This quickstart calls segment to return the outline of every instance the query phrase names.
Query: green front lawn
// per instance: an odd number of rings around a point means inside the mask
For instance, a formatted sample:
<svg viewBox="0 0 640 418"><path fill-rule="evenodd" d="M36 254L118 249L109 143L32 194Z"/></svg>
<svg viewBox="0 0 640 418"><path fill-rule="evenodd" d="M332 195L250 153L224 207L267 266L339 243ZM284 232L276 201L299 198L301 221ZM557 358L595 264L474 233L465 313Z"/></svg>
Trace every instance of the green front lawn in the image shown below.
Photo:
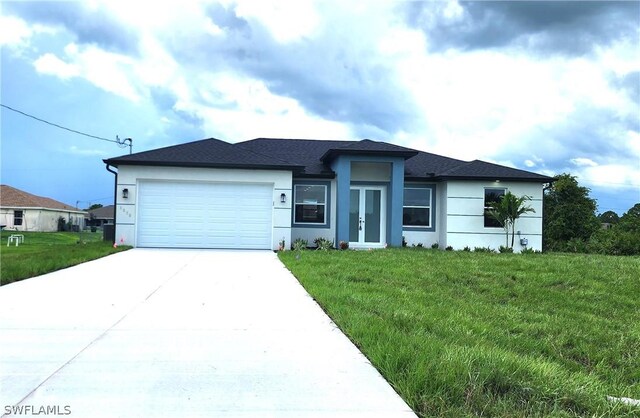
<svg viewBox="0 0 640 418"><path fill-rule="evenodd" d="M2 231L0 243L0 286L16 281L36 276L102 257L129 248L125 247L113 248L111 243L102 241L102 232L93 233L87 232L80 233L62 232L26 232ZM14 243L7 247L7 238L13 234L23 234L26 240L17 247Z"/></svg>
<svg viewBox="0 0 640 418"><path fill-rule="evenodd" d="M420 249L389 249L373 251L324 251L280 252L280 258L337 324L363 352L419 416L640 416L640 408L606 401L607 395L640 399L640 258L585 255L543 254L526 255L449 252Z"/></svg>

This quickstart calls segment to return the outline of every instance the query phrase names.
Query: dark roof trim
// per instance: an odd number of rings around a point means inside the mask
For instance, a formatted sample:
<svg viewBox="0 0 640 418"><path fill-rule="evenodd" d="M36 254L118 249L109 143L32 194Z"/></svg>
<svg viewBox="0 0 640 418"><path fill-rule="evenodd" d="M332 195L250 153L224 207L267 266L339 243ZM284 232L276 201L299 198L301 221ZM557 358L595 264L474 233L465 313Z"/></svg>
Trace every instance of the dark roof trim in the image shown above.
<svg viewBox="0 0 640 418"><path fill-rule="evenodd" d="M213 163L181 162L153 161L130 161L114 159L104 159L103 163L118 167L119 165L140 166L152 166L173 167L196 168L217 168L240 169L252 169L275 170L280 170L297 172L304 170L304 166L296 165L275 165L253 164L245 164L241 165L235 164Z"/></svg>
<svg viewBox="0 0 640 418"><path fill-rule="evenodd" d="M482 181L495 181L495 180L507 182L526 182L545 183L552 182L554 179L550 177L543 177L545 176L537 177L519 177L497 176L453 176L444 175L444 176L433 177L434 180L446 181L451 180L459 180Z"/></svg>
<svg viewBox="0 0 640 418"><path fill-rule="evenodd" d="M360 155L377 156L398 157L402 157L405 159L411 158L419 153L418 151L395 151L373 150L347 149L344 148L340 149L330 149L319 159L325 163L332 160L339 155Z"/></svg>

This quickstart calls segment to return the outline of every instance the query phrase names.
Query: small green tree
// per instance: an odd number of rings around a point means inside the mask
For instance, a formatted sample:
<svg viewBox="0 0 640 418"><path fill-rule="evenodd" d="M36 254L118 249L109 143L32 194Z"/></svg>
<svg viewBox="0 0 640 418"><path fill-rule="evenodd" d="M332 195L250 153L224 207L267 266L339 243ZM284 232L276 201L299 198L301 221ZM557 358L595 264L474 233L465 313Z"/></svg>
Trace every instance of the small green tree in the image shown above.
<svg viewBox="0 0 640 418"><path fill-rule="evenodd" d="M92 204L92 205L85 209L83 210L92 210L100 208L104 207L103 206L102 204Z"/></svg>
<svg viewBox="0 0 640 418"><path fill-rule="evenodd" d="M513 249L515 238L515 227L517 219L523 214L531 212L535 212L536 211L525 203L532 199L526 195L519 197L507 190L507 193L500 197L500 200L491 204L491 209L487 210L487 213L497 221L505 229L506 246ZM509 246L509 234L511 231L511 243Z"/></svg>
<svg viewBox="0 0 640 418"><path fill-rule="evenodd" d="M636 203L633 207L628 210L620 219L618 226L622 231L640 233L640 203Z"/></svg>
<svg viewBox="0 0 640 418"><path fill-rule="evenodd" d="M544 213L543 240L545 247L556 250L563 249L570 240L588 241L592 234L600 228L600 223L595 214L596 206L596 201L590 197L590 189L578 185L576 177L566 173L557 176L551 187L546 192L544 196Z"/></svg>

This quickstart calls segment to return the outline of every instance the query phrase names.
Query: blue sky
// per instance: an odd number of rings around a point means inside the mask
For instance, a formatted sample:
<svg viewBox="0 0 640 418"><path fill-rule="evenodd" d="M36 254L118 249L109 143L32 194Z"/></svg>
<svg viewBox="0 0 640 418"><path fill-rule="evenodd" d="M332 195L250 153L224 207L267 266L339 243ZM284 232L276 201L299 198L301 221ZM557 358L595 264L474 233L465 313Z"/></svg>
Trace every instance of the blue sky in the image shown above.
<svg viewBox="0 0 640 418"><path fill-rule="evenodd" d="M640 2L476 2L436 1L426 2L250 1L144 2L115 0L83 2L0 2L1 103L60 125L108 139L132 137L134 152L212 137L234 142L260 137L285 137L327 139L376 139L465 160L481 159L549 175L567 172L577 176L581 184L590 188L602 211L624 212L640 200ZM115 143L84 137L36 121L1 108L1 183L84 208L94 203L109 204L113 198L113 175L107 172L102 160L129 152Z"/></svg>

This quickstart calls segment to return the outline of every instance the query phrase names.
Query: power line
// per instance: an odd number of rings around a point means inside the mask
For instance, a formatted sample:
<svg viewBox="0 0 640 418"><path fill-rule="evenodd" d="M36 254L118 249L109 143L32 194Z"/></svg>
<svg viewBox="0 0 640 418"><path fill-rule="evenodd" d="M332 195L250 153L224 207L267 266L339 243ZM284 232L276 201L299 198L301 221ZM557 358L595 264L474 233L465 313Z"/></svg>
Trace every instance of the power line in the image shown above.
<svg viewBox="0 0 640 418"><path fill-rule="evenodd" d="M40 118L22 111L0 103L0 106L7 109L38 121L67 131L88 137L104 141L115 143L121 147L130 146L130 154L132 149L132 138L126 138L122 140L116 135L116 140L106 138L90 134L73 129L65 127L60 125Z"/></svg>
<svg viewBox="0 0 640 418"><path fill-rule="evenodd" d="M0 103L0 106L15 112L44 123L61 129L85 136L105 141L111 142L118 143L118 141L89 134L69 128L53 123L37 117L24 112L6 105Z"/></svg>

